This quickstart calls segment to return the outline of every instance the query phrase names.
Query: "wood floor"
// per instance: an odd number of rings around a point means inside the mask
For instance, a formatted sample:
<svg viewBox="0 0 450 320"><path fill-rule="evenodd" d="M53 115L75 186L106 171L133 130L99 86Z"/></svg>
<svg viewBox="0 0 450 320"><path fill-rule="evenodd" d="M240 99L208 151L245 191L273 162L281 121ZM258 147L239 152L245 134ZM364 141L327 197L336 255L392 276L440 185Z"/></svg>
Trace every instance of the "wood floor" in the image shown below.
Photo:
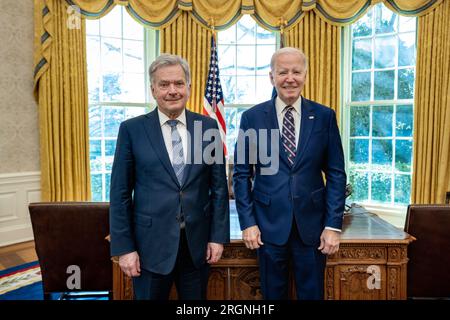
<svg viewBox="0 0 450 320"><path fill-rule="evenodd" d="M23 264L28 262L32 262L38 260L35 249L34 241L25 242L8 246L0 247L0 271L8 268Z"/></svg>

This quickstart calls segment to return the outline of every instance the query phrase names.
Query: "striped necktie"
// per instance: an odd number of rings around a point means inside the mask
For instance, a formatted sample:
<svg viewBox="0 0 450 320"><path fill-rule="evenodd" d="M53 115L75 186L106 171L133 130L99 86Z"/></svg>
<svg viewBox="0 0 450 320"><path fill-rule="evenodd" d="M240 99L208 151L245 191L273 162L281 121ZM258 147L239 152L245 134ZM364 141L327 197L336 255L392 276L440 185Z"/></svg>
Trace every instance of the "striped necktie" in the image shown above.
<svg viewBox="0 0 450 320"><path fill-rule="evenodd" d="M185 165L184 161L183 146L182 142L181 137L177 129L178 120L168 120L167 123L171 128L172 153L172 165L177 178L181 186L182 182Z"/></svg>
<svg viewBox="0 0 450 320"><path fill-rule="evenodd" d="M288 104L285 109L286 111L284 115L283 121L282 134L282 141L283 147L286 153L290 166L292 166L294 162L296 154L295 133L295 127L294 120L292 112L294 108Z"/></svg>

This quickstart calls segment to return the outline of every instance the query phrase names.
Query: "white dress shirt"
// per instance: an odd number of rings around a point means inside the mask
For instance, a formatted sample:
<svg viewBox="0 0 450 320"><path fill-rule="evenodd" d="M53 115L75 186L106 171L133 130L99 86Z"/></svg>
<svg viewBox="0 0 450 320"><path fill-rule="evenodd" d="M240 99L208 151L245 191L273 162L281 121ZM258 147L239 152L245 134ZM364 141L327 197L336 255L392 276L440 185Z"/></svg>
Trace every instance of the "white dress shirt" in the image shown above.
<svg viewBox="0 0 450 320"><path fill-rule="evenodd" d="M301 118L301 106L302 108L301 99L301 95L297 101L292 104L293 109L292 112L295 128L295 145L298 153L298 145L300 132ZM275 102L276 111L279 129L280 131L280 137L282 134L284 116L287 110L285 109L287 105L277 95ZM336 228L328 227L326 225L325 229L332 230L339 232L342 230Z"/></svg>
<svg viewBox="0 0 450 320"><path fill-rule="evenodd" d="M171 163L173 163L173 149L171 135L171 127L166 121L171 120L168 116L163 113L158 109L157 111L158 113L162 133L164 141ZM187 162L187 136L186 115L185 110L181 111L183 112L175 119L179 121L176 126L178 132L180 136L182 141L184 161L185 165Z"/></svg>

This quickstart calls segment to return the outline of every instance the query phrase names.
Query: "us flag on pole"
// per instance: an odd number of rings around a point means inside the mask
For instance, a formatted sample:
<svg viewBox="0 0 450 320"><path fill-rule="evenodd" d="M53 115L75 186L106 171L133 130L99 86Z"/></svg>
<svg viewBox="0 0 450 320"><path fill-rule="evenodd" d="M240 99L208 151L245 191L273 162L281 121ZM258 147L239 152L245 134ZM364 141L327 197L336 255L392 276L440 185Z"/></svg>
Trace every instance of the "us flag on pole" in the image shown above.
<svg viewBox="0 0 450 320"><path fill-rule="evenodd" d="M224 154L227 155L226 140L226 129L224 107L224 101L222 89L220 81L217 49L215 40L215 36L213 34L211 41L211 55L210 59L208 75L205 92L203 113L208 116L215 119L217 121L224 147Z"/></svg>

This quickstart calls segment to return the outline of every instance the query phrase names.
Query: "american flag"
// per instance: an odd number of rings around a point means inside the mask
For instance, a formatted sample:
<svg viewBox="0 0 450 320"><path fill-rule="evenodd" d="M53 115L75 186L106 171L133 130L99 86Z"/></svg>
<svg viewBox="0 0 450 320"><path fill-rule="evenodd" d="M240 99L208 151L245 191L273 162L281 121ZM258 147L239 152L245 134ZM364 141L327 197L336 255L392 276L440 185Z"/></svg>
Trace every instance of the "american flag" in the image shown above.
<svg viewBox="0 0 450 320"><path fill-rule="evenodd" d="M219 74L218 57L216 44L214 34L211 40L211 55L210 59L208 75L205 92L203 113L208 116L217 120L224 147L224 154L227 155L226 140L226 130L224 106L224 101L222 89Z"/></svg>

